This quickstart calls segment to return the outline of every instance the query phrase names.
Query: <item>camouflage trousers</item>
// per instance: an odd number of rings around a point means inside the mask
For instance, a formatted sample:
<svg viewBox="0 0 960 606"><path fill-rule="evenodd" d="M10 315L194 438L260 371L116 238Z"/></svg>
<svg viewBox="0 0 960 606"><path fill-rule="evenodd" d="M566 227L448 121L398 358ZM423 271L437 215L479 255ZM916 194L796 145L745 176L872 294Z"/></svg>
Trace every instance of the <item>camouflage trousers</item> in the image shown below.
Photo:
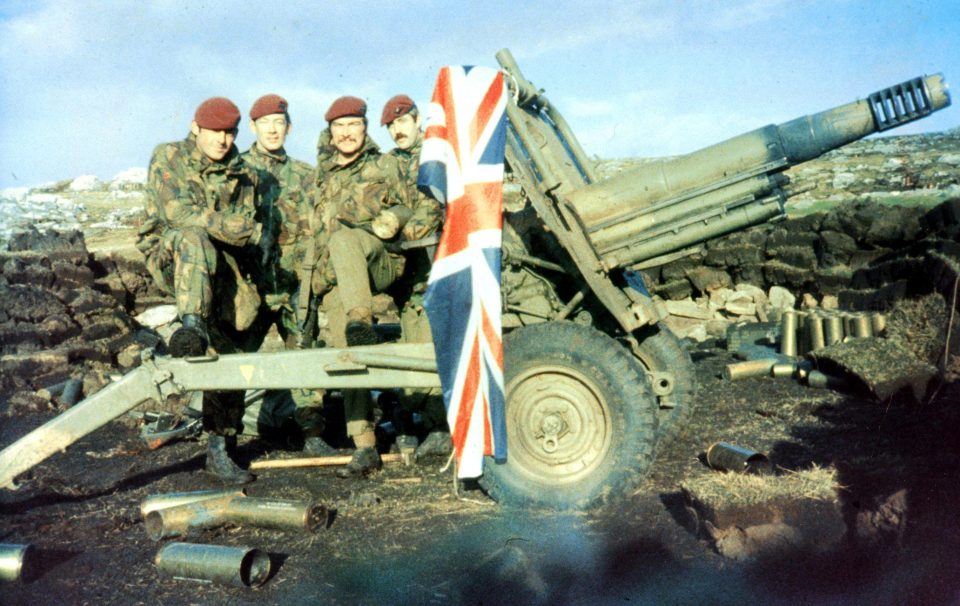
<svg viewBox="0 0 960 606"><path fill-rule="evenodd" d="M242 255L238 249L224 245L215 245L205 231L199 228L165 229L157 244L145 253L147 267L159 288L175 297L179 316L194 314L210 322L219 318L227 321L240 331L246 330L255 322L261 299L256 288L247 277L250 272L242 271L236 258Z"/></svg>
<svg viewBox="0 0 960 606"><path fill-rule="evenodd" d="M447 418L441 390L437 388L421 389L409 388L403 390L400 400L400 405L405 411L420 414L424 429L428 432L447 430ZM402 335L401 342L412 343L432 343L432 335L426 312L422 306L421 297L415 297L415 300L408 302L402 310L400 319Z"/></svg>
<svg viewBox="0 0 960 606"><path fill-rule="evenodd" d="M328 243L329 264L332 268L336 283L340 290L340 303L345 313L358 308L371 308L373 292L381 292L394 283L403 272L405 260L402 256L392 254L387 251L382 240L361 229L342 228L330 235Z"/></svg>
<svg viewBox="0 0 960 606"><path fill-rule="evenodd" d="M327 252L329 257L327 271L332 269L335 285L323 298L322 309L328 322L322 333L326 342L335 347L346 347L345 332L348 312L358 308L372 308L373 292L381 292L390 286L403 272L404 258L387 251L382 240L361 229L343 228L332 233L329 238ZM349 390L343 390L347 435L351 437L373 431L373 412L374 404L369 390Z"/></svg>

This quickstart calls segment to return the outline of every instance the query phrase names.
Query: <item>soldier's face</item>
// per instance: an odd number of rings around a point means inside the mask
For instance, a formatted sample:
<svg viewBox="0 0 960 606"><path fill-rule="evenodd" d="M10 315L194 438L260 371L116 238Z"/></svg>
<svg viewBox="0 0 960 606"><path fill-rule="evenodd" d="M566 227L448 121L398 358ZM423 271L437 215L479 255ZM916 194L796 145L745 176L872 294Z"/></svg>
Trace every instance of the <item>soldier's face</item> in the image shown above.
<svg viewBox="0 0 960 606"><path fill-rule="evenodd" d="M334 146L342 156L351 156L359 152L362 147L365 137L366 126L363 118L359 117L348 116L333 120L330 124L331 139Z"/></svg>
<svg viewBox="0 0 960 606"><path fill-rule="evenodd" d="M409 113L401 116L392 121L388 126L388 131L399 149L406 150L413 146L418 140L420 133L420 118L418 114L414 119Z"/></svg>
<svg viewBox="0 0 960 606"><path fill-rule="evenodd" d="M221 161L227 154L233 145L237 132L235 129L227 131L219 130L212 130L201 128L194 122L191 129L196 138L196 143L201 152L210 159L214 161Z"/></svg>
<svg viewBox="0 0 960 606"><path fill-rule="evenodd" d="M251 130L255 136L259 147L267 151L274 152L283 148L286 136L289 134L291 128L284 113L261 116L257 120L249 122Z"/></svg>

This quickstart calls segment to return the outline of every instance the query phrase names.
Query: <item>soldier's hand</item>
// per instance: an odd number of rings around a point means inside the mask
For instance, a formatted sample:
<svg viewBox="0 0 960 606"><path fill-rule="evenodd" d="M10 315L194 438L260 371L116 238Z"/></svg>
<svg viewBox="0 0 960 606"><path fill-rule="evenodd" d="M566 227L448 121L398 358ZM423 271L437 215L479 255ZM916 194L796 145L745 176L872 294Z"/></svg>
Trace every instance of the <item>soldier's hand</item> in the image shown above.
<svg viewBox="0 0 960 606"><path fill-rule="evenodd" d="M393 213L388 210L384 210L372 221L372 228L375 235L381 239L386 240L392 239L398 233L400 226L399 218Z"/></svg>

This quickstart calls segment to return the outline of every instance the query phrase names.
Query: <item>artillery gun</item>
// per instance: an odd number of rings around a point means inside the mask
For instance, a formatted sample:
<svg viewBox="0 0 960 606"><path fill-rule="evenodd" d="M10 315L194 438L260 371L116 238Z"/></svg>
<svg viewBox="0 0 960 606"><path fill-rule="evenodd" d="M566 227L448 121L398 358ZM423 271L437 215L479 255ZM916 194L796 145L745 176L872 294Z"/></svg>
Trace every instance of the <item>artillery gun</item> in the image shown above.
<svg viewBox="0 0 960 606"><path fill-rule="evenodd" d="M783 173L787 168L874 133L918 119L951 104L941 75L921 77L878 91L865 99L780 124L763 127L684 156L654 162L602 181L559 111L523 75L507 49L497 54L510 86L506 159L510 175L520 187L523 207L506 214L503 251L504 372L507 407L508 460L504 465L489 461L480 482L492 497L505 504L546 506L559 509L590 508L630 492L644 478L658 442L678 431L694 411L694 378L690 356L664 325L638 271L665 263L704 241L785 216L785 200L797 192ZM174 359L144 351L141 365L119 380L0 451L0 487L14 488L16 476L142 402L196 390L307 388L374 388L433 387L439 384L431 345L385 344L344 350L328 349Z"/></svg>

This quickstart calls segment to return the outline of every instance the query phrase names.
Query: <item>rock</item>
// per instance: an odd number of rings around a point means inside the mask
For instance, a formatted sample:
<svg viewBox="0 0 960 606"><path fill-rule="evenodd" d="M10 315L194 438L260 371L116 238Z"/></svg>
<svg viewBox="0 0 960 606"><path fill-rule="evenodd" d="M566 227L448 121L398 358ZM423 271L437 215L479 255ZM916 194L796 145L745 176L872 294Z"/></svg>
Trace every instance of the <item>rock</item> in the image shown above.
<svg viewBox="0 0 960 606"><path fill-rule="evenodd" d="M729 287L732 282L728 273L719 269L707 267L699 267L686 270L686 277L693 285L696 290L701 293L708 293L714 290Z"/></svg>
<svg viewBox="0 0 960 606"><path fill-rule="evenodd" d="M832 187L835 189L843 189L853 184L857 181L857 177L852 173L846 172L842 172L834 175L832 182Z"/></svg>
<svg viewBox="0 0 960 606"><path fill-rule="evenodd" d="M156 328L171 323L178 317L176 305L160 305L146 310L133 318L141 325L152 328Z"/></svg>
<svg viewBox="0 0 960 606"><path fill-rule="evenodd" d="M700 342L706 340L707 336L706 324L703 320L699 320L677 316L667 316L663 321L670 330L679 338L688 338Z"/></svg>
<svg viewBox="0 0 960 606"><path fill-rule="evenodd" d="M795 309L796 298L791 292L784 288L779 286L774 286L770 288L767 296L771 307L777 309Z"/></svg>
<svg viewBox="0 0 960 606"><path fill-rule="evenodd" d="M68 188L71 191L77 192L88 191L92 191L98 189L101 184L95 175L82 175L72 180Z"/></svg>
<svg viewBox="0 0 960 606"><path fill-rule="evenodd" d="M729 297L723 308L728 312L740 316L755 316L757 307L752 296L741 291L738 291Z"/></svg>
<svg viewBox="0 0 960 606"><path fill-rule="evenodd" d="M671 315L702 320L709 320L714 318L714 312L706 306L699 305L689 298L681 301L675 301L669 300L665 302L666 309Z"/></svg>
<svg viewBox="0 0 960 606"><path fill-rule="evenodd" d="M147 169L140 167L133 167L116 174L109 183L109 190L129 190L144 186L147 180Z"/></svg>
<svg viewBox="0 0 960 606"><path fill-rule="evenodd" d="M818 307L818 303L816 297L809 293L803 293L802 298L801 309L812 309Z"/></svg>
<svg viewBox="0 0 960 606"><path fill-rule="evenodd" d="M824 310L835 310L839 309L839 302L838 298L834 295L824 295L820 302L820 307Z"/></svg>

